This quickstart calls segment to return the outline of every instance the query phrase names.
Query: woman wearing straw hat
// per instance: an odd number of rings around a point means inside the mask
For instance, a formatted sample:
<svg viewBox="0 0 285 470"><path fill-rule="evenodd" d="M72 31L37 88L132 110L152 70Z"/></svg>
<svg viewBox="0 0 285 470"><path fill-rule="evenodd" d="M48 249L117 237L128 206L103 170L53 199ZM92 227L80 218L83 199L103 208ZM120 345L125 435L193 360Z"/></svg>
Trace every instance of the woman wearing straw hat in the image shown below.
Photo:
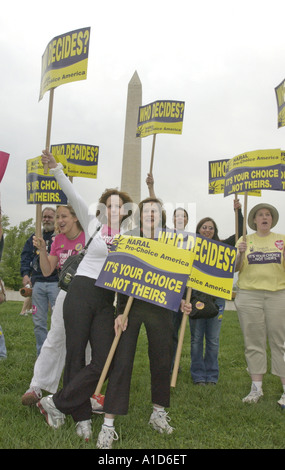
<svg viewBox="0 0 285 470"><path fill-rule="evenodd" d="M239 273L238 284L238 290L235 301L239 319L244 338L245 350L245 355L252 382L250 393L244 398L242 402L255 403L263 396L262 385L263 376L266 372L267 364L266 348L268 339L271 351L271 368L272 374L279 376L283 386L283 393L278 403L281 407L285 409L285 315L284 311L285 299L285 266L284 257L285 235L271 232L272 228L278 223L279 213L271 204L261 203L252 208L248 217L248 226L256 232L239 239L237 243L238 251L236 269Z"/></svg>

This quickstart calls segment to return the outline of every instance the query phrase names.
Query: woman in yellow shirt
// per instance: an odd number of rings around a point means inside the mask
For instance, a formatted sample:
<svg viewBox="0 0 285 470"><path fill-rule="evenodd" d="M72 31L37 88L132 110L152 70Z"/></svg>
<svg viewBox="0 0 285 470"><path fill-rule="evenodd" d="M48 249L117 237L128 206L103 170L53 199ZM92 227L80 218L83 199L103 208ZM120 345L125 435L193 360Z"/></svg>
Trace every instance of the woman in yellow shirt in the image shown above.
<svg viewBox="0 0 285 470"><path fill-rule="evenodd" d="M237 243L238 252L236 266L236 270L239 271L238 288L235 303L244 339L246 361L252 381L250 393L244 398L242 402L255 403L263 396L262 385L263 376L266 372L267 364L266 348L268 339L271 352L271 368L272 374L279 376L283 386L283 394L278 402L281 407L285 409L285 313L284 309L285 301L285 270L284 257L285 235L275 233L270 231L278 222L279 214L275 207L261 203L252 208L248 217L248 225L255 232L246 236L245 241L241 237Z"/></svg>

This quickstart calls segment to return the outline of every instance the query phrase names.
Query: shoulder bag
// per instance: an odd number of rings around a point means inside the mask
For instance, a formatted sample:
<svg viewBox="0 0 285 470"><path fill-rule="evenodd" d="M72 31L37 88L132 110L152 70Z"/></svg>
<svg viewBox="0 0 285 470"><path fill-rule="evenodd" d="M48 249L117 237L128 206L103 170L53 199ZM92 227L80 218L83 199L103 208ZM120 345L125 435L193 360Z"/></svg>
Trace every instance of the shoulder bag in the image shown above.
<svg viewBox="0 0 285 470"><path fill-rule="evenodd" d="M88 242L80 253L73 255L69 256L63 265L59 274L59 278L58 285L61 289L67 292L71 282L73 279L77 271L79 265L86 253L89 245L94 237L101 227L100 225L94 233L90 238Z"/></svg>
<svg viewBox="0 0 285 470"><path fill-rule="evenodd" d="M215 297L202 292L196 291L191 295L192 311L190 314L191 319L202 319L212 318L216 316L219 312L219 308L215 301Z"/></svg>

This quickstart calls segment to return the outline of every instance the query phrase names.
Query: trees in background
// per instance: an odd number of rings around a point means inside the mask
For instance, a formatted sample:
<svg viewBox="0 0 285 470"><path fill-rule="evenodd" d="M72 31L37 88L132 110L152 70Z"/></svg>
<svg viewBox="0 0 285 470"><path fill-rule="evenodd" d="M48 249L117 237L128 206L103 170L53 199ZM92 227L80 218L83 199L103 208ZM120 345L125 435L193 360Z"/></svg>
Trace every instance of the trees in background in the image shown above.
<svg viewBox="0 0 285 470"><path fill-rule="evenodd" d="M22 222L20 222L18 226L9 226L9 218L3 214L2 219L2 226L4 234L4 248L2 258L0 265L0 278L2 278L5 284L5 286L14 290L19 290L22 286L22 278L20 274L20 259L22 250L26 241L35 231L34 223L32 218Z"/></svg>

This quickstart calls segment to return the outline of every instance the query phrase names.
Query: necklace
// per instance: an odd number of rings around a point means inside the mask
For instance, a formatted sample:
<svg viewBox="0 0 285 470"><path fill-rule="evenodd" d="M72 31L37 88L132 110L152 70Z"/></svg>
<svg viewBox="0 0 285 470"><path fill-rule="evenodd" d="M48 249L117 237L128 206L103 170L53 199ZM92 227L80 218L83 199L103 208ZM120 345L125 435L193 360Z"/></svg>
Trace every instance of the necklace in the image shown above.
<svg viewBox="0 0 285 470"><path fill-rule="evenodd" d="M79 230L77 234L73 237L69 237L66 235L69 240L73 240L77 238L80 234L82 231L83 230Z"/></svg>

